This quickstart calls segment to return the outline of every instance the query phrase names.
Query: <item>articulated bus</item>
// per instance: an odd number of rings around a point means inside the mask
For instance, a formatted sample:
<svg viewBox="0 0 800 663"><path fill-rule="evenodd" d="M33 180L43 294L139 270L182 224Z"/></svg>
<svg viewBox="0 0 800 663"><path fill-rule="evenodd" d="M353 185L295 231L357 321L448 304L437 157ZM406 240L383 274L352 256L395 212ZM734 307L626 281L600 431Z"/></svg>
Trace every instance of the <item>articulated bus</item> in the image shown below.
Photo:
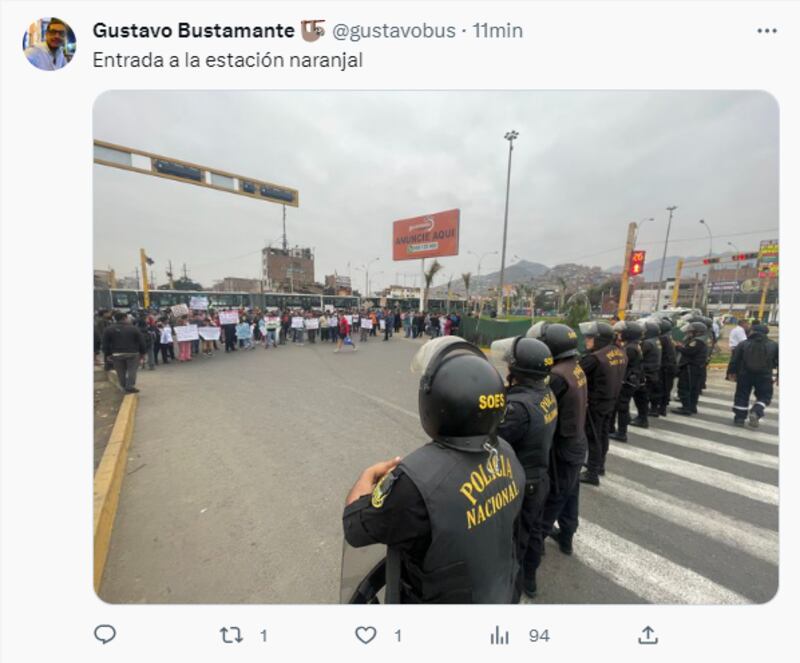
<svg viewBox="0 0 800 663"><path fill-rule="evenodd" d="M150 290L149 295L151 308L160 310L178 304L189 304L192 297L205 297L208 301L209 307L219 310L257 307L263 310L274 308L300 308L304 310L323 310L329 307L340 309L352 309L361 307L362 298L355 296L340 296L293 293L260 293L170 290ZM143 290L94 288L94 309L113 309L125 311L141 309L144 305ZM381 298L368 299L374 306L385 306L393 310L410 311L419 309L419 299ZM430 299L426 308L431 311L440 313L447 310L447 299ZM460 300L451 300L449 310L464 313L464 302Z"/></svg>

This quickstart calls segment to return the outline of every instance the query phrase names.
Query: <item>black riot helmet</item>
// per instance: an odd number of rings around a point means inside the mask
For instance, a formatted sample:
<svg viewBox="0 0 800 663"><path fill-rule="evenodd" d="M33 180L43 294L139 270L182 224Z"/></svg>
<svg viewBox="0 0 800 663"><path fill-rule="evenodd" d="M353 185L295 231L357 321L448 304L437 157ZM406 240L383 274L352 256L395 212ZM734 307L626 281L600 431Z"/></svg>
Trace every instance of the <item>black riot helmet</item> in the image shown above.
<svg viewBox="0 0 800 663"><path fill-rule="evenodd" d="M682 327L682 330L687 337L692 338L696 338L705 335L708 331L707 327L703 322L695 321L696 322L691 322L686 325Z"/></svg>
<svg viewBox="0 0 800 663"><path fill-rule="evenodd" d="M614 329L610 324L604 321L589 321L580 323L579 328L584 337L595 338L595 344L594 349L597 350L606 346L613 342L614 338Z"/></svg>
<svg viewBox="0 0 800 663"><path fill-rule="evenodd" d="M510 374L520 377L542 380L548 377L554 362L551 351L545 343L537 339L518 336L494 341L491 346L492 361L506 363Z"/></svg>
<svg viewBox="0 0 800 663"><path fill-rule="evenodd" d="M431 340L421 347L412 361L412 370L421 374L418 397L420 421L425 432L435 441L443 445L461 451L474 452L487 451L486 444L496 447L496 432L505 411L505 388L502 378L480 349L458 337L446 336Z"/></svg>
<svg viewBox="0 0 800 663"><path fill-rule="evenodd" d="M624 341L636 341L642 338L644 331L643 327L640 323L632 321L623 320L616 323L613 328L615 332L620 334L621 339Z"/></svg>
<svg viewBox="0 0 800 663"><path fill-rule="evenodd" d="M578 338L576 332L567 325L559 323L550 323L545 321L541 321L530 328L526 334L526 338L532 338L537 339L545 343L550 350L555 361L566 358L572 357L578 355Z"/></svg>
<svg viewBox="0 0 800 663"><path fill-rule="evenodd" d="M671 332L673 328L673 323L671 319L667 317L662 317L659 322L660 330L661 334L667 334Z"/></svg>
<svg viewBox="0 0 800 663"><path fill-rule="evenodd" d="M750 330L750 334L761 334L765 336L769 334L769 326L760 323L752 325Z"/></svg>
<svg viewBox="0 0 800 663"><path fill-rule="evenodd" d="M655 338L659 336L661 332L660 323L656 320L648 319L643 322L644 328L644 338L648 339Z"/></svg>

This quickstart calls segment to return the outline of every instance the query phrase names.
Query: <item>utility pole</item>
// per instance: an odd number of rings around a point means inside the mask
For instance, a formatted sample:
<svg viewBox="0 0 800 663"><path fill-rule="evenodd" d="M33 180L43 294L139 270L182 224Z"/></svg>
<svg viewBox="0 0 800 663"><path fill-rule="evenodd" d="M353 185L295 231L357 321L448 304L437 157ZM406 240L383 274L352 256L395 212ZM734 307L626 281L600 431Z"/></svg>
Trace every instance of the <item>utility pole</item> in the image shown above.
<svg viewBox="0 0 800 663"><path fill-rule="evenodd" d="M518 138L519 133L513 130L506 133L504 138L509 141L509 147L507 177L507 182L505 206L503 238L500 277L498 292L498 318L503 314L503 303L504 275L506 252L508 215L510 191L510 180L513 146L513 141Z"/></svg>
<svg viewBox="0 0 800 663"><path fill-rule="evenodd" d="M144 249L140 247L140 262L142 270L142 278L143 302L145 310L149 309L149 287L147 267L148 259Z"/></svg>
<svg viewBox="0 0 800 663"><path fill-rule="evenodd" d="M186 263L183 263L182 268L183 276L184 280L188 280L188 275Z"/></svg>
<svg viewBox="0 0 800 663"><path fill-rule="evenodd" d="M282 240L282 247L285 252L288 246L286 230L286 207L284 204L282 207L283 235Z"/></svg>
<svg viewBox="0 0 800 663"><path fill-rule="evenodd" d="M665 262L668 248L668 244L673 214L674 210L678 207L673 205L665 209L669 212L668 226L667 229L665 242L660 269L659 280L657 290L655 310L660 310L660 295L662 287Z"/></svg>
<svg viewBox="0 0 800 663"><path fill-rule="evenodd" d="M625 320L629 290L629 273L631 257L634 247L634 243L637 231L637 224L634 222L629 223L622 270L620 288L620 297L618 307L617 316L619 320Z"/></svg>
<svg viewBox="0 0 800 663"><path fill-rule="evenodd" d="M683 258L680 258L677 263L675 277L672 294L671 303L672 308L676 308L679 296L679 291L682 271L684 260Z"/></svg>
<svg viewBox="0 0 800 663"><path fill-rule="evenodd" d="M173 269L171 260L168 261L169 268L167 274L168 279L169 287L170 290L174 290Z"/></svg>

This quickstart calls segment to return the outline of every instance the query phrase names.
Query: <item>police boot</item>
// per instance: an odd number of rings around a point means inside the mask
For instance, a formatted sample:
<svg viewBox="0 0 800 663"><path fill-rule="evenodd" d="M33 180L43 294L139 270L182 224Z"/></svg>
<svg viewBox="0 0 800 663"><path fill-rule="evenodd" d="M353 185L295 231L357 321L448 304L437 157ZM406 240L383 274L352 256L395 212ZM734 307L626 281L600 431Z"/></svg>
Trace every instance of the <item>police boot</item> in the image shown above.
<svg viewBox="0 0 800 663"><path fill-rule="evenodd" d="M573 555L573 550L572 542L573 534L567 534L557 527L550 532L549 536L557 542L561 552L566 555Z"/></svg>
<svg viewBox="0 0 800 663"><path fill-rule="evenodd" d="M630 421L630 425L636 427L645 428L649 428L649 424L647 418L639 416Z"/></svg>
<svg viewBox="0 0 800 663"><path fill-rule="evenodd" d="M750 427L755 428L759 427L759 421L762 415L759 412L755 406L749 410L747 422Z"/></svg>
<svg viewBox="0 0 800 663"><path fill-rule="evenodd" d="M664 417L668 416L667 415L667 410L666 406L663 406L659 408L658 412L659 416Z"/></svg>
<svg viewBox="0 0 800 663"><path fill-rule="evenodd" d="M670 412L677 414L688 416L690 416L694 413L689 409L682 406L678 408L671 408Z"/></svg>
<svg viewBox="0 0 800 663"><path fill-rule="evenodd" d="M656 408L651 407L649 411L648 412L648 417L652 417L657 418L660 416L660 410Z"/></svg>
<svg viewBox="0 0 800 663"><path fill-rule="evenodd" d="M733 423L734 426L740 427L744 427L745 423L745 419L740 419L734 418Z"/></svg>
<svg viewBox="0 0 800 663"><path fill-rule="evenodd" d="M580 482L596 486L600 486L599 475L600 474L588 469L583 471L580 475L579 480Z"/></svg>
<svg viewBox="0 0 800 663"><path fill-rule="evenodd" d="M529 598L535 598L537 594L536 572L535 571L529 572L525 571L523 577L523 590L525 595Z"/></svg>

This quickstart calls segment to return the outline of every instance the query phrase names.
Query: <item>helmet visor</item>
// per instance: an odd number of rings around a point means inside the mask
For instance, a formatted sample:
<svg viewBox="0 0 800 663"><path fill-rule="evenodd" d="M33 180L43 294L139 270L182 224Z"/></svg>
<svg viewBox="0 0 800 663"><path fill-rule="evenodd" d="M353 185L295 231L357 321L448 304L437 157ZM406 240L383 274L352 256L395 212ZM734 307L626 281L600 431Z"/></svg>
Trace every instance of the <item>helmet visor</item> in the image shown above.
<svg viewBox="0 0 800 663"><path fill-rule="evenodd" d="M546 321L541 321L530 327L525 336L528 338L540 339L544 336L544 332L546 328L549 323Z"/></svg>
<svg viewBox="0 0 800 663"><path fill-rule="evenodd" d="M598 326L596 321L588 321L586 322L579 323L579 329L582 335L587 336L598 336Z"/></svg>
<svg viewBox="0 0 800 663"><path fill-rule="evenodd" d="M515 343L518 337L511 337L500 339L493 341L490 347L490 352L489 357L492 364L502 373L509 365L513 363L514 358L513 353Z"/></svg>
<svg viewBox="0 0 800 663"><path fill-rule="evenodd" d="M475 346L456 336L444 336L426 342L415 354L412 359L410 367L412 372L421 376L427 374L431 366L437 361L441 360L445 355L455 351L472 351L473 354L484 357L483 353Z"/></svg>

